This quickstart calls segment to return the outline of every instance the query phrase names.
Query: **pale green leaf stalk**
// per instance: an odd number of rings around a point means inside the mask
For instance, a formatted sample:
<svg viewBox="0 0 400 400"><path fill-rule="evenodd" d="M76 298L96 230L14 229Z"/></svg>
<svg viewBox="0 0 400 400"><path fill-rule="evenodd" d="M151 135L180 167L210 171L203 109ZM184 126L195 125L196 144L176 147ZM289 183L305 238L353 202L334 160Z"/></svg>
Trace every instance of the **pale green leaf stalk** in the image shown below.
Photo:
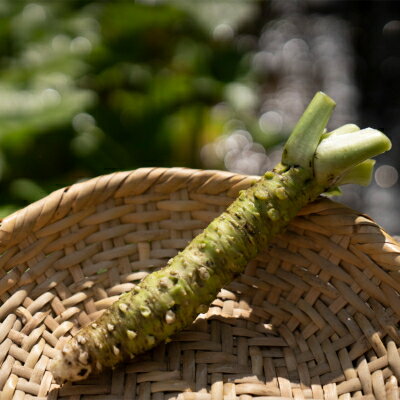
<svg viewBox="0 0 400 400"><path fill-rule="evenodd" d="M366 159L388 149L388 139L381 133L357 131L353 126L349 132L322 137L324 130L335 104L328 96L320 92L315 96L286 144L282 162L246 191L242 191L236 200L180 253L168 262L167 266L150 274L132 291L124 294L96 321L83 329L64 346L52 363L51 367L55 377L60 382L85 379L91 372L98 372L107 367L112 367L150 349L191 324L200 313L205 312L220 290L242 272L249 261L265 248L274 236L283 231L290 221L304 205L313 200L341 179L348 180L354 165L355 182L364 173L359 170L367 168L367 175L372 173L370 162L363 164ZM343 127L342 132L350 129Z"/></svg>
<svg viewBox="0 0 400 400"><path fill-rule="evenodd" d="M334 109L336 104L332 99L322 92L318 92L314 97L310 103L289 137L284 147L282 158L282 164L289 165L300 166L304 168L310 168L315 151L321 139L321 137Z"/></svg>
<svg viewBox="0 0 400 400"><path fill-rule="evenodd" d="M369 159L355 166L341 176L336 183L338 186L348 184L355 184L363 186L367 186L371 183L373 171L375 163L375 160Z"/></svg>
<svg viewBox="0 0 400 400"><path fill-rule="evenodd" d="M321 141L315 153L314 166L315 178L320 184L330 186L337 182L343 174L355 166L370 158L389 150L391 147L391 143L389 139L379 131L371 128L367 128L357 132L353 132L342 135L331 135Z"/></svg>
<svg viewBox="0 0 400 400"><path fill-rule="evenodd" d="M360 130L360 129L357 125L353 124L346 124L332 131L325 134L323 134L321 139L323 140L328 137L332 135L339 135L356 132Z"/></svg>

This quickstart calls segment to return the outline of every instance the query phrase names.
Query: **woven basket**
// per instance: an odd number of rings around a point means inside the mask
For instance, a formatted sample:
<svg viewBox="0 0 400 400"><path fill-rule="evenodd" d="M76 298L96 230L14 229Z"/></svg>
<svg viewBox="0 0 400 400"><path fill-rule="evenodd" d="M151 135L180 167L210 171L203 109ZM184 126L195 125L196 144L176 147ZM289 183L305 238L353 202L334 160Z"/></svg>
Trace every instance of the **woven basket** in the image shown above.
<svg viewBox="0 0 400 400"><path fill-rule="evenodd" d="M305 208L281 237L246 267L246 271L235 282L223 289L206 314L201 314L190 328L176 336L171 343L159 346L133 362L75 384L56 385L47 367L57 348L80 327L95 319L122 293L130 289L149 272L164 265L232 201L240 189L246 188L255 178L225 172L153 168L107 175L62 189L4 219L0 227L0 380L1 400L43 399L100 400L134 399L141 400L184 400L349 399L399 399L400 368L398 323L400 316L400 246L371 219L323 197Z"/></svg>

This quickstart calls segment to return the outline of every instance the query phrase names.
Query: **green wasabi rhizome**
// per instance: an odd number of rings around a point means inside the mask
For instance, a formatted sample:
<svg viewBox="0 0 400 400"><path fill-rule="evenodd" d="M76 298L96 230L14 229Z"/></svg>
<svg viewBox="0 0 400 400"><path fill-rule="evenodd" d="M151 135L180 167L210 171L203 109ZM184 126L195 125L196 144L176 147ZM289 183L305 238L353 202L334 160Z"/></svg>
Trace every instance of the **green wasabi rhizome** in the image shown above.
<svg viewBox="0 0 400 400"><path fill-rule="evenodd" d="M150 349L191 324L200 312L205 312L220 290L242 272L249 261L265 248L272 238L283 230L303 206L317 198L322 193L332 190L345 183L368 184L371 178L374 163L370 158L390 149L391 143L383 133L370 128L362 130L351 123L329 133L324 131L335 105L334 101L320 91L314 97L297 124L284 148L281 162L272 171L268 171L256 184L241 193L235 201L181 252L169 261L165 267L148 275L133 291L123 294L99 319L79 331L77 335L69 340L50 365L57 382L84 380L91 372L98 372L107 367L112 367Z"/></svg>

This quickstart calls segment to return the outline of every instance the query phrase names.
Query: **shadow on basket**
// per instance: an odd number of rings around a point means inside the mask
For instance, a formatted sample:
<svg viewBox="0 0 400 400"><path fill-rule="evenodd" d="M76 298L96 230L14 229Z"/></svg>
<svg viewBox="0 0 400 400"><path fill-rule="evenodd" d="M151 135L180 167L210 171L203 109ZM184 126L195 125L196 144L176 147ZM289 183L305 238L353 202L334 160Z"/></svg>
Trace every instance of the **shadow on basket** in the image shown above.
<svg viewBox="0 0 400 400"><path fill-rule="evenodd" d="M377 398L397 399L400 368L398 323L400 316L400 246L371 219L323 197L306 207L283 234L262 254L249 263L244 273L221 291L206 313L200 315L191 327L175 336L170 343L161 345L131 362L76 384L56 385L47 366L64 340L95 319L121 294L131 289L151 271L164 265L232 201L240 190L250 185L257 178L216 171L152 168L107 175L60 190L3 220L0 229L1 255L0 308L0 381L1 399L99 399L209 400L287 398L324 399Z"/></svg>

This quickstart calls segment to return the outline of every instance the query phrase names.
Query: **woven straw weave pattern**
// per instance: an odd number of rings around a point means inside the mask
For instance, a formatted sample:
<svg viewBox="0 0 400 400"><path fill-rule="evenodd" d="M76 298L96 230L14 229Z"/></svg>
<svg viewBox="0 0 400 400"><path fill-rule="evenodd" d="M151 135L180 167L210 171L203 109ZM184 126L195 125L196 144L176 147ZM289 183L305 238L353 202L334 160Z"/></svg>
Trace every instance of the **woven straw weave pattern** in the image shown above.
<svg viewBox="0 0 400 400"><path fill-rule="evenodd" d="M289 229L256 259L249 263L244 273L230 285L222 290L205 315L201 314L193 325L173 339L131 362L77 384L56 385L47 367L57 348L68 337L97 317L122 293L129 290L149 272L164 265L232 201L238 192L257 178L221 172L154 168L107 175L60 190L3 220L0 229L0 378L1 400L43 399L98 400L134 399L139 400L225 400L308 399L399 399L400 368L398 323L400 316L400 246L369 218L332 201L322 198L305 208L290 225Z"/></svg>

